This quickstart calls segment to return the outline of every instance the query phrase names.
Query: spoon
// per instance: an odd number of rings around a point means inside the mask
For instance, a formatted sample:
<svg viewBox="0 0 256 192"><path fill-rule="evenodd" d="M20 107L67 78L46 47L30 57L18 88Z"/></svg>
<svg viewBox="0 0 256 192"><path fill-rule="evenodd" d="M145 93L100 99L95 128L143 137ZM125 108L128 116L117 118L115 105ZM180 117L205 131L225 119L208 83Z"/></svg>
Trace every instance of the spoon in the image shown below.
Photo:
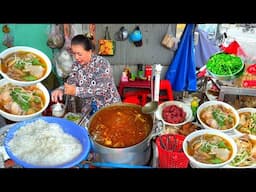
<svg viewBox="0 0 256 192"><path fill-rule="evenodd" d="M157 110L158 106L158 102L156 101L152 101L147 103L142 107L142 112L145 114L149 114L153 113Z"/></svg>

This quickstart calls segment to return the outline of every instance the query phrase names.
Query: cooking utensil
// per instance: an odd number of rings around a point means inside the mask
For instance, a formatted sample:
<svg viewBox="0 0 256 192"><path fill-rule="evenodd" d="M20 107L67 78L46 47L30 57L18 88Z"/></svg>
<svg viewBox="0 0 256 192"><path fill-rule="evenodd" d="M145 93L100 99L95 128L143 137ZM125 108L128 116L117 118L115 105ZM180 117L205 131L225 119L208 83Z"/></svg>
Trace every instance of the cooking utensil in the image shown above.
<svg viewBox="0 0 256 192"><path fill-rule="evenodd" d="M92 110L92 109L93 108L89 107L82 117L80 121L78 123L79 126L82 126L87 117L90 113ZM87 122L86 123L87 125Z"/></svg>
<svg viewBox="0 0 256 192"><path fill-rule="evenodd" d="M152 127L150 132L148 136L146 137L140 142L134 145L128 147L118 148L113 148L104 146L98 143L94 140L92 135L90 134L93 147L96 161L99 162L108 162L125 164L134 165L145 165L149 162L151 154L150 138L151 140L154 133L153 126L153 119L151 119L152 123ZM89 134L91 128L91 124L96 116L104 110L109 110L113 107L117 106L122 107L124 107L124 111L125 110L125 106L129 107L140 108L141 111L141 106L133 104L127 103L116 103L108 106L106 106L100 109L94 114L91 116L88 125ZM127 129L129 128L128 126Z"/></svg>
<svg viewBox="0 0 256 192"><path fill-rule="evenodd" d="M153 101L146 103L142 108L142 112L145 114L149 114L153 113L157 110L158 106L158 101Z"/></svg>

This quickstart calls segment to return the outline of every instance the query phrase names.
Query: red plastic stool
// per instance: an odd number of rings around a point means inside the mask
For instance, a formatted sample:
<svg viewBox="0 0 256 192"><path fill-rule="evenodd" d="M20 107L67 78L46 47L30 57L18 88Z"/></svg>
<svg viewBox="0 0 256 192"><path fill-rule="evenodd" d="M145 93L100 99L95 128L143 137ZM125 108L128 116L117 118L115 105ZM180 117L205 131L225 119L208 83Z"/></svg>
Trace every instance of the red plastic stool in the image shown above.
<svg viewBox="0 0 256 192"><path fill-rule="evenodd" d="M159 101L162 102L168 100L166 101L174 100L172 88L171 84L169 80L160 80L160 93L162 92L164 92L162 91L166 92L166 95L162 95L160 94L159 96Z"/></svg>
<svg viewBox="0 0 256 192"><path fill-rule="evenodd" d="M150 93L150 91L148 90L144 91L130 91L125 93L124 96L123 102L137 103L142 106L144 106L147 102L147 97Z"/></svg>
<svg viewBox="0 0 256 192"><path fill-rule="evenodd" d="M139 98L136 96L130 96L126 97L124 100L123 98L123 102L128 103L130 103L140 105L141 104Z"/></svg>

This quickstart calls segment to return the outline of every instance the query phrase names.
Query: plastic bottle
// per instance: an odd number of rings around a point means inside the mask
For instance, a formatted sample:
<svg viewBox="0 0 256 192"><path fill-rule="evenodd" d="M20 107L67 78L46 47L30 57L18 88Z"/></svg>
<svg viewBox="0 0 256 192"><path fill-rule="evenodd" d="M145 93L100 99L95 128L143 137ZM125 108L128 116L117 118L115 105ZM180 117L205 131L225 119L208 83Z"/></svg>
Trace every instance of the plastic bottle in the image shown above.
<svg viewBox="0 0 256 192"><path fill-rule="evenodd" d="M192 101L191 102L191 107L192 113L194 117L195 119L197 115L197 110L199 105L199 101L198 97L193 97Z"/></svg>
<svg viewBox="0 0 256 192"><path fill-rule="evenodd" d="M97 113L98 109L97 104L95 100L94 99L91 103L91 106L92 110L90 114L91 117L96 111Z"/></svg>

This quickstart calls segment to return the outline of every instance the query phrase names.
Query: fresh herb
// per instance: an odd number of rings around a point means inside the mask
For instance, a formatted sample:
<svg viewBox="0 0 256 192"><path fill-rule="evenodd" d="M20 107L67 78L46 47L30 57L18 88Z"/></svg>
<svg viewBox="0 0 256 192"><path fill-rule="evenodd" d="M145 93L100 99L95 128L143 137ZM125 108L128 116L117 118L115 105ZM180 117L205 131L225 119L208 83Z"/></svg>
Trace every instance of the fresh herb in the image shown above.
<svg viewBox="0 0 256 192"><path fill-rule="evenodd" d="M222 160L216 157L210 160L210 162L214 164L218 164L224 162Z"/></svg>
<svg viewBox="0 0 256 192"><path fill-rule="evenodd" d="M34 58L33 57L32 64L33 65L42 65L40 61L38 60L40 59Z"/></svg>
<svg viewBox="0 0 256 192"><path fill-rule="evenodd" d="M25 75L27 76L23 76L22 79L26 81L33 81L38 79L34 76L30 75Z"/></svg>
<svg viewBox="0 0 256 192"><path fill-rule="evenodd" d="M223 53L218 53L220 54L216 54L211 57L206 64L207 69L211 72L218 75L231 75L237 72L241 69L243 64L241 58L237 56L229 54Z"/></svg>
<svg viewBox="0 0 256 192"><path fill-rule="evenodd" d="M25 68L26 63L22 60L19 60L15 62L14 67L21 70Z"/></svg>
<svg viewBox="0 0 256 192"><path fill-rule="evenodd" d="M220 148L227 148L228 149L227 145L223 142L225 141L221 141L216 145Z"/></svg>
<svg viewBox="0 0 256 192"><path fill-rule="evenodd" d="M200 148L200 150L206 153L209 153L211 150L211 145L207 142L203 144Z"/></svg>
<svg viewBox="0 0 256 192"><path fill-rule="evenodd" d="M77 115L73 115L71 114L67 116L67 119L71 121L76 121L80 119L81 117Z"/></svg>
<svg viewBox="0 0 256 192"><path fill-rule="evenodd" d="M40 103L41 101L40 97L36 96L34 96L34 102L36 103Z"/></svg>
<svg viewBox="0 0 256 192"><path fill-rule="evenodd" d="M218 125L221 127L223 127L225 123L225 114L220 111L222 110L216 109L214 110L213 110L212 114L214 119L216 120Z"/></svg>
<svg viewBox="0 0 256 192"><path fill-rule="evenodd" d="M23 91L19 88L15 88L11 91L10 96L12 97L13 101L17 103L21 108L23 110L27 112L30 107L30 102L29 104L30 96L25 92L21 92Z"/></svg>

